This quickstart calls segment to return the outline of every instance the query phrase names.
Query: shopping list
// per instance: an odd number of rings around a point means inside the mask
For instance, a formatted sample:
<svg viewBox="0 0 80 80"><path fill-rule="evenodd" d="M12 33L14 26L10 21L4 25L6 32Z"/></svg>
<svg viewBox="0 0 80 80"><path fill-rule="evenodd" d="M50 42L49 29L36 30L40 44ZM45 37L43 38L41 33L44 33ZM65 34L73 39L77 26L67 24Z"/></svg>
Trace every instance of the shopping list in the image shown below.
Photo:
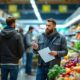
<svg viewBox="0 0 80 80"><path fill-rule="evenodd" d="M55 57L50 55L49 53L52 51L48 48L50 47L46 47L46 48L39 50L38 52L45 63L46 63L54 59L55 59Z"/></svg>

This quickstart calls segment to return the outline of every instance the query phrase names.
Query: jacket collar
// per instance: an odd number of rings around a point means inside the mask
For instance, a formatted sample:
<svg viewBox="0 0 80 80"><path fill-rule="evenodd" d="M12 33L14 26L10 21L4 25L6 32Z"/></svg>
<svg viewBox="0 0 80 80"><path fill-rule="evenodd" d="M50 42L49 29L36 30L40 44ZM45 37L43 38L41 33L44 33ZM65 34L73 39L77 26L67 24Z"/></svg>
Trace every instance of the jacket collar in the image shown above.
<svg viewBox="0 0 80 80"><path fill-rule="evenodd" d="M49 35L48 35L45 33L48 38L51 37L55 37L58 33L56 29L55 28L54 32L53 32Z"/></svg>
<svg viewBox="0 0 80 80"><path fill-rule="evenodd" d="M7 26L3 29L15 29L10 26Z"/></svg>

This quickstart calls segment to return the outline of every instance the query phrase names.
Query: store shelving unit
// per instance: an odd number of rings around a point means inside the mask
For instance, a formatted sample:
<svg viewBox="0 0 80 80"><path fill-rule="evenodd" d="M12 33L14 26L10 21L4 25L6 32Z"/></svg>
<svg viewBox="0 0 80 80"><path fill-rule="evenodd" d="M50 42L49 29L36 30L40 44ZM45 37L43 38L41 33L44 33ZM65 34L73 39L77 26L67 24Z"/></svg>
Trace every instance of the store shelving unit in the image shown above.
<svg viewBox="0 0 80 80"><path fill-rule="evenodd" d="M66 36L72 35L76 35L75 34L80 32L80 30L75 30L77 31L71 32L66 34Z"/></svg>
<svg viewBox="0 0 80 80"><path fill-rule="evenodd" d="M71 16L65 21L67 24L66 26L68 29L69 32L67 34L64 35L67 37L68 48L74 51L74 52L77 52L80 53L80 50L77 50L76 48L70 45L72 45L72 43L75 44L76 42L80 42L80 39L78 39L76 37L77 34L80 33L80 30L70 30L76 28L75 26L72 25L74 25L80 23L80 17L78 18L78 16L80 16L80 8L77 9ZM68 24L68 22L70 23ZM76 18L77 18L77 19ZM74 19L74 20L73 20ZM76 20L75 20L76 19Z"/></svg>
<svg viewBox="0 0 80 80"><path fill-rule="evenodd" d="M69 45L68 44L68 48L76 52L80 53L80 50L76 50L78 49L72 47Z"/></svg>

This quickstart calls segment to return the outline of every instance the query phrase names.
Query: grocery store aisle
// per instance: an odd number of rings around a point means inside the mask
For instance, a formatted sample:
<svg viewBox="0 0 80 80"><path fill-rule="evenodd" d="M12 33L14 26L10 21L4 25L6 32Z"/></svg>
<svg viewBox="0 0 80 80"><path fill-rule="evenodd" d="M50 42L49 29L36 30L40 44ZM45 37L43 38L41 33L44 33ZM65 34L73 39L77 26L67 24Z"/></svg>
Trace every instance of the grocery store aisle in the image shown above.
<svg viewBox="0 0 80 80"><path fill-rule="evenodd" d="M36 80L35 74L36 76L35 71L34 69L33 71L34 75L32 76L28 76L30 75L25 74L25 69L22 69L19 71L18 80Z"/></svg>

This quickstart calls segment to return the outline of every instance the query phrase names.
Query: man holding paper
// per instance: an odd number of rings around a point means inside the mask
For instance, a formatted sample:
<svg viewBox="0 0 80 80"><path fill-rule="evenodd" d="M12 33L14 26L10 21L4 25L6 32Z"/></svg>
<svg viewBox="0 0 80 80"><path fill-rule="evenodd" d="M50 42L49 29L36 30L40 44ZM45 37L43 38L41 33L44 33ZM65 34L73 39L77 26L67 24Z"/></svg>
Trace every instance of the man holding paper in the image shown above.
<svg viewBox="0 0 80 80"><path fill-rule="evenodd" d="M43 33L43 34L39 36L38 41L38 43L33 43L33 46L32 46L35 52L39 54L38 68L37 71L36 80L46 80L47 79L47 75L49 67L50 67L56 64L60 65L61 57L65 56L68 52L67 47L66 41L65 37L58 33L56 29L56 24L55 19L54 21L51 17L51 19L48 19L47 21L45 33Z"/></svg>

